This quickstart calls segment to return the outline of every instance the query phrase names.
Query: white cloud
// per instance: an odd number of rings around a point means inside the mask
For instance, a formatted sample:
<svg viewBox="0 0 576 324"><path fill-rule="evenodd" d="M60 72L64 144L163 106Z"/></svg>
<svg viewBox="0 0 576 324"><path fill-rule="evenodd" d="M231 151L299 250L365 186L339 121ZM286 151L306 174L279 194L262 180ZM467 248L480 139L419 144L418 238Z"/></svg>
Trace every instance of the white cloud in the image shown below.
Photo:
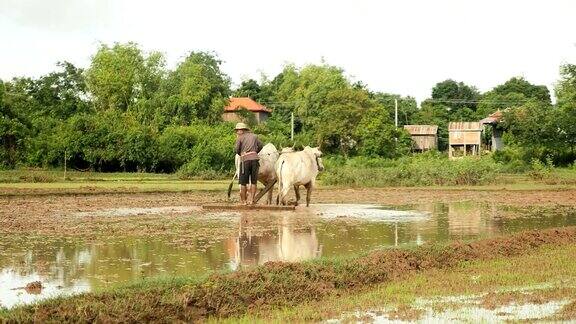
<svg viewBox="0 0 576 324"><path fill-rule="evenodd" d="M107 22L110 15L111 4L111 0L10 0L0 0L0 17L11 21L18 27L28 27L53 30L55 32L62 32L91 29L96 26L102 26Z"/></svg>

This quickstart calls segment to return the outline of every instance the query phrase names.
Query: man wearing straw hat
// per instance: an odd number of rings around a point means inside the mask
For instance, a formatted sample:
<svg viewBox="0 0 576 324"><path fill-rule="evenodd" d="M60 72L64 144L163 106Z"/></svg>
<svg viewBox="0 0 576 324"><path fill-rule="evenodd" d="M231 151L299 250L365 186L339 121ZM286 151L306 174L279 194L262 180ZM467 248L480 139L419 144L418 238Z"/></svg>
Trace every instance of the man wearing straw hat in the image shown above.
<svg viewBox="0 0 576 324"><path fill-rule="evenodd" d="M240 122L236 124L235 129L237 137L235 147L235 151L241 158L239 177L240 191L240 199L242 204L253 204L257 189L257 185L259 164L259 158L258 153L263 147L262 143L254 133L252 133L245 123ZM250 184L249 188L246 187Z"/></svg>

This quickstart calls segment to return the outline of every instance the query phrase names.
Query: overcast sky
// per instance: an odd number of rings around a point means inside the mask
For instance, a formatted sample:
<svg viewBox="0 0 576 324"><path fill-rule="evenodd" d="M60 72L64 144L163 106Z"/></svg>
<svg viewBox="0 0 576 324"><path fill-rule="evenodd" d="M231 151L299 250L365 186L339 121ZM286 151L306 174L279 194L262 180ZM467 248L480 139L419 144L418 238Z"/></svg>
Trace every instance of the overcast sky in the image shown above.
<svg viewBox="0 0 576 324"><path fill-rule="evenodd" d="M448 78L464 82L486 91L514 76L522 76L531 82L546 85L552 90L562 63L576 63L576 1L489 1L485 0L471 1L333 1L296 0L284 1L201 1L73 0L0 0L0 79L9 79L16 76L39 76L54 70L56 62L65 60L86 68L99 43L136 41L145 50L160 50L165 54L170 69L191 50L215 51L224 62L223 69L236 84L250 77L260 79L261 72L273 78L288 61L299 65L324 62L342 67L353 81L361 80L373 90L414 96L420 101L428 97L434 84Z"/></svg>

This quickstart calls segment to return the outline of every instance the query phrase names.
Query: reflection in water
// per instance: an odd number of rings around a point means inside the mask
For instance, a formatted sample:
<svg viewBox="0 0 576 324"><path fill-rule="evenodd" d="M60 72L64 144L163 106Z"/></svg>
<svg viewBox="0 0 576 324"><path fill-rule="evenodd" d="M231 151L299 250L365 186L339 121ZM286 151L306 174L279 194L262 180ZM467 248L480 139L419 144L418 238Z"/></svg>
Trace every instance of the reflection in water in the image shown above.
<svg viewBox="0 0 576 324"><path fill-rule="evenodd" d="M331 257L361 253L382 247L412 245L461 239L465 240L530 229L576 225L576 217L573 211L566 213L543 213L529 217L502 217L510 211L500 207L466 202L449 204L431 204L407 207L400 211L384 210L375 206L367 206L363 209L348 204L340 211L334 204L328 207L318 206L293 212L281 212L273 213L255 212L227 218L238 230L237 235L224 240L208 237L199 238L194 250L183 249L157 238L136 238L123 236L112 242L106 241L85 242L46 237L3 236L0 240L0 306L11 307L18 303L27 303L50 296L75 293L107 287L114 283L135 281L141 278L157 276L197 276L206 274L209 270L236 269L262 264L271 261L299 261L322 256ZM43 288L38 295L30 294L21 288L34 281L41 281ZM198 228L218 226L209 220L198 220Z"/></svg>
<svg viewBox="0 0 576 324"><path fill-rule="evenodd" d="M269 229L265 232L258 235L253 234L254 226L251 215L242 215L240 222L238 237L228 239L226 243L229 255L231 259L231 267L234 271L240 266L260 265L272 261L282 261L295 262L313 258L321 255L321 250L318 241L314 224L298 228L292 223L290 214L284 214L281 218L281 222L275 228Z"/></svg>

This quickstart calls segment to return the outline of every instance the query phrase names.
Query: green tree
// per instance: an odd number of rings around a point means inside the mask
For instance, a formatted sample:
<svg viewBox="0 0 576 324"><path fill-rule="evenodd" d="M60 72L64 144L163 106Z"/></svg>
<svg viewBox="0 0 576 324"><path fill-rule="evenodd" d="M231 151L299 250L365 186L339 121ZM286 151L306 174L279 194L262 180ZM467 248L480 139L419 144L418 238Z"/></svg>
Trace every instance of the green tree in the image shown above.
<svg viewBox="0 0 576 324"><path fill-rule="evenodd" d="M330 93L339 91L350 88L350 84L343 74L343 70L337 67L324 64L325 65L308 65L299 70L293 65L286 66L282 72L281 81L276 87L276 91L274 96L279 105L274 107L274 111L282 116L288 121L290 117L290 113L294 112L305 131L309 131L321 122L320 117L321 112L326 106Z"/></svg>
<svg viewBox="0 0 576 324"><path fill-rule="evenodd" d="M566 64L560 67L560 76L561 78L557 84L555 90L557 101L558 106L562 108L567 107L572 109L576 109L576 64Z"/></svg>
<svg viewBox="0 0 576 324"><path fill-rule="evenodd" d="M125 129L121 148L122 154L120 158L121 163L121 167L140 172L154 171L158 163L158 154L157 150L158 146L158 130L151 126L141 124L134 118L130 118L126 117Z"/></svg>
<svg viewBox="0 0 576 324"><path fill-rule="evenodd" d="M504 112L503 127L506 131L505 137L509 146L518 146L524 150L524 160L528 163L531 159L536 158L544 160L548 155L554 155L558 150L558 143L559 129L557 126L554 114L551 113L552 107L543 106L543 104L535 101L530 101L520 106L518 106Z"/></svg>
<svg viewBox="0 0 576 324"><path fill-rule="evenodd" d="M359 140L359 154L367 156L376 156L388 158L394 158L400 156L409 152L411 148L412 142L410 135L402 128L395 127L392 120L389 116L387 109L380 105L378 105L367 110L363 115L362 119L355 131L356 135Z"/></svg>
<svg viewBox="0 0 576 324"><path fill-rule="evenodd" d="M542 85L534 85L520 77L514 77L482 95L478 105L477 113L477 117L481 119L498 110L502 110L513 107L520 106L529 101L535 101L547 106L551 105L550 95L546 86Z"/></svg>
<svg viewBox="0 0 576 324"><path fill-rule="evenodd" d="M392 121L394 121L395 115L395 99L398 103L398 122L399 126L411 124L414 116L418 111L417 104L415 98L409 96L405 97L396 94L392 94L376 92L371 95L377 102L385 108Z"/></svg>
<svg viewBox="0 0 576 324"><path fill-rule="evenodd" d="M261 94L262 90L258 82L252 79L250 79L242 82L239 88L234 91L233 96L236 97L248 97L258 102L262 101L261 100Z"/></svg>
<svg viewBox="0 0 576 324"><path fill-rule="evenodd" d="M170 72L162 87L161 95L164 108L164 114L170 117L172 123L187 125L197 121L204 121L212 124L220 121L223 108L230 94L230 78L220 70L221 61L215 55L204 52L191 52L185 60L179 64L175 70Z"/></svg>
<svg viewBox="0 0 576 324"><path fill-rule="evenodd" d="M287 106L277 102L283 100L276 94L279 94L279 89L283 82L284 78L284 71L293 71L285 67L284 70L277 75L270 81L265 75L262 76L262 80L260 83L260 87L259 98L261 102L266 104L269 108L273 108L280 107L279 111L275 111L274 115L277 116L281 115L282 118L289 118L291 109L285 110L287 109L282 110L282 108Z"/></svg>
<svg viewBox="0 0 576 324"><path fill-rule="evenodd" d="M23 82L16 80L16 83L5 83L0 80L0 167L13 167L17 164L25 159L24 152L28 136L30 135L31 125L27 116L27 109L30 104L30 99L25 91L23 87Z"/></svg>
<svg viewBox="0 0 576 324"><path fill-rule="evenodd" d="M369 109L375 106L375 103L370 99L365 91L349 88L337 91L333 91L329 93L324 105L319 113L318 120L314 128L317 143L324 151L331 152L336 151L345 156L349 155L350 151L354 150L358 141L355 135L357 126L361 119L363 114Z"/></svg>
<svg viewBox="0 0 576 324"><path fill-rule="evenodd" d="M83 69L79 68L68 62L57 62L58 71L52 72L39 78L38 80L31 82L30 87L27 92L35 99L40 109L35 114L63 120L77 113L87 112L90 108L89 102L87 100L87 94L86 83Z"/></svg>
<svg viewBox="0 0 576 324"><path fill-rule="evenodd" d="M479 96L479 92L475 87L466 85L462 82L459 82L450 79L437 83L432 90L432 101L443 105L449 110L451 114L457 113L460 110L466 108L475 111L477 106L476 102Z"/></svg>
<svg viewBox="0 0 576 324"><path fill-rule="evenodd" d="M556 118L560 131L560 136L559 141L564 144L571 153L571 159L576 158L576 76L576 64L564 64L560 70L560 79L556 86L555 91L557 99L558 110L556 114L557 118Z"/></svg>
<svg viewBox="0 0 576 324"><path fill-rule="evenodd" d="M99 110L116 109L124 112L139 99L149 99L157 91L163 74L164 60L160 53L154 52L146 57L137 44L130 42L125 44L115 43L112 47L102 44L93 58L90 66L86 74L88 88L94 97L96 106Z"/></svg>

